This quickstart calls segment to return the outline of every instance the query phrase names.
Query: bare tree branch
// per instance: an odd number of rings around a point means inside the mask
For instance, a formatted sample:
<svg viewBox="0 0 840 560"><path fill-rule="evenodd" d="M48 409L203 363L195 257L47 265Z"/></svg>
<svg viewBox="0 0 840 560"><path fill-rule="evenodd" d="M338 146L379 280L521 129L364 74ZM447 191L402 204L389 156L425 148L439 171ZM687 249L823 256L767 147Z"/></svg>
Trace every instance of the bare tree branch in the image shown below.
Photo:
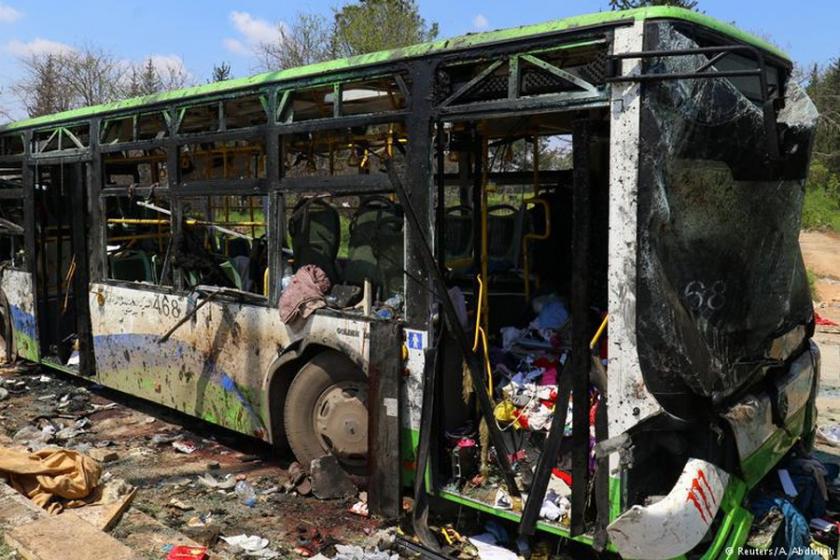
<svg viewBox="0 0 840 560"><path fill-rule="evenodd" d="M327 60L334 57L332 34L332 29L327 19L321 15L300 13L295 21L291 26L279 25L280 39L273 43L261 43L255 48L259 62L258 69L265 71L273 71L302 66Z"/></svg>

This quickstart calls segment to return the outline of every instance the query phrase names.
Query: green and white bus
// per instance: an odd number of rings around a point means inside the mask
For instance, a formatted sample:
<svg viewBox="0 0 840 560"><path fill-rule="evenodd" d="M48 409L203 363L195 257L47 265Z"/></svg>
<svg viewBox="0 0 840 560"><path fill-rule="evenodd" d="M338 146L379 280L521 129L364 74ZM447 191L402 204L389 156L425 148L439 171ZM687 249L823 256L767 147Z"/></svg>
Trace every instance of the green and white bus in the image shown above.
<svg viewBox="0 0 840 560"><path fill-rule="evenodd" d="M367 476L372 511L397 518L403 495L412 495L416 535L433 547L425 517L440 499L516 522L520 535L549 532L631 558L732 558L753 523L744 497L798 440L811 441L820 356L813 342L813 310L798 240L804 186L816 116L815 107L791 77L792 62L774 46L703 14L669 6L593 14L427 43L60 113L0 126L0 282L4 357L31 361L129 393L281 447L288 446L302 464L332 453L348 471Z"/></svg>

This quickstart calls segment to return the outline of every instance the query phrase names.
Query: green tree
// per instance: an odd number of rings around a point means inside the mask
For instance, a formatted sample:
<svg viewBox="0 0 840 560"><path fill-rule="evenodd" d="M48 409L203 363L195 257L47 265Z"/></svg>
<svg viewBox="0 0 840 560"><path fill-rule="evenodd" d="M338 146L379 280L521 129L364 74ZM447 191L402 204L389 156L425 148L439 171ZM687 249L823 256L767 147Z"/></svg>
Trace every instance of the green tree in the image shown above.
<svg viewBox="0 0 840 560"><path fill-rule="evenodd" d="M674 6L689 9L695 9L698 3L698 0L609 0L609 4L613 10L622 10L642 7L657 6Z"/></svg>
<svg viewBox="0 0 840 560"><path fill-rule="evenodd" d="M163 86L162 81L151 58L146 60L140 75L140 95L149 95L159 92Z"/></svg>
<svg viewBox="0 0 840 560"><path fill-rule="evenodd" d="M803 227L811 229L820 229L829 228L840 232L840 58L832 60L823 69L815 65L806 72L806 91L815 104L820 114L815 137L812 162L810 167L803 211Z"/></svg>
<svg viewBox="0 0 840 560"><path fill-rule="evenodd" d="M816 105L820 115L814 147L814 155L815 161L823 164L832 175L840 175L840 58L832 60L822 71L815 66L811 71L807 92Z"/></svg>
<svg viewBox="0 0 840 560"><path fill-rule="evenodd" d="M438 25L434 23L429 24L420 14L416 0L355 0L335 9L332 21L320 14L300 13L291 25L279 24L280 39L275 42L257 45L256 53L260 61L260 68L267 71L277 70L311 64L343 56L350 56L405 46L435 39L438 34Z"/></svg>
<svg viewBox="0 0 840 560"><path fill-rule="evenodd" d="M335 11L335 21L333 35L335 50L339 55L348 56L395 48L436 39L439 30L437 22L429 24L420 14L416 0L359 0L345 5Z"/></svg>

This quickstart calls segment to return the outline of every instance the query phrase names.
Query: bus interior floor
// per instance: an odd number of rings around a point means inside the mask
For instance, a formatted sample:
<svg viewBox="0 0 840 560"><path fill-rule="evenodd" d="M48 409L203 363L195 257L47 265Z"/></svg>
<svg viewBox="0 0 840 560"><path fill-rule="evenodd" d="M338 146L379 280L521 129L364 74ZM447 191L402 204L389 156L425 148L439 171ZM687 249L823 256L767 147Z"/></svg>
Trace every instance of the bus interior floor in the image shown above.
<svg viewBox="0 0 840 560"><path fill-rule="evenodd" d="M519 489L528 495L557 407L562 406L566 412L559 452L551 461L551 473L539 516L541 521L569 528L571 512L573 436L573 401L571 393L564 403L559 393L563 376L575 375L566 365L571 355L571 329L573 320L566 300L554 293L534 298L526 323L499 328L498 336L490 336L485 367L491 372L494 419L505 443L508 456ZM503 510L519 512L524 505L509 495L496 459L497 450L491 446L487 432L479 422L469 421L445 433L445 445L450 461L445 491ZM595 468L593 449L595 438L595 420L606 378L606 313L593 309L590 323L599 327L591 340L591 360L586 407L589 424L588 474L591 481Z"/></svg>
<svg viewBox="0 0 840 560"><path fill-rule="evenodd" d="M230 557L237 549L222 538L237 542L235 536L256 536L267 541L264 557L301 557L329 551L333 544L375 546L389 539L381 521L349 511L359 500L358 494L328 501L299 494L289 478L297 478L295 463L272 452L271 447L178 413L51 370L30 366L10 366L0 369L0 449L23 451L55 447L81 452L100 461L102 472L101 481L121 479L137 490L129 509L160 528L152 531L156 538L143 538L137 520L126 513L110 534L131 548L146 547L143 557L166 558L165 548L181 538L207 547L211 558ZM0 523L0 544L4 529Z"/></svg>

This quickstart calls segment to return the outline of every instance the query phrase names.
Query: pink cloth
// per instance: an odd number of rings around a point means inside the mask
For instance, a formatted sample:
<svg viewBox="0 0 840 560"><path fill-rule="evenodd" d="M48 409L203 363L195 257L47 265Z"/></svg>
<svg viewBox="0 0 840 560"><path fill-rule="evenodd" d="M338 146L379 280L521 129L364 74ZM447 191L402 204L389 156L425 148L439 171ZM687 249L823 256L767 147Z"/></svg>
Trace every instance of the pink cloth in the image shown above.
<svg viewBox="0 0 840 560"><path fill-rule="evenodd" d="M281 319L284 323L291 323L298 319L305 319L312 314L315 310L327 306L323 296L331 289L331 283L326 273L320 268L315 265L305 265L296 272L287 288L282 292L279 302L279 307Z"/></svg>

